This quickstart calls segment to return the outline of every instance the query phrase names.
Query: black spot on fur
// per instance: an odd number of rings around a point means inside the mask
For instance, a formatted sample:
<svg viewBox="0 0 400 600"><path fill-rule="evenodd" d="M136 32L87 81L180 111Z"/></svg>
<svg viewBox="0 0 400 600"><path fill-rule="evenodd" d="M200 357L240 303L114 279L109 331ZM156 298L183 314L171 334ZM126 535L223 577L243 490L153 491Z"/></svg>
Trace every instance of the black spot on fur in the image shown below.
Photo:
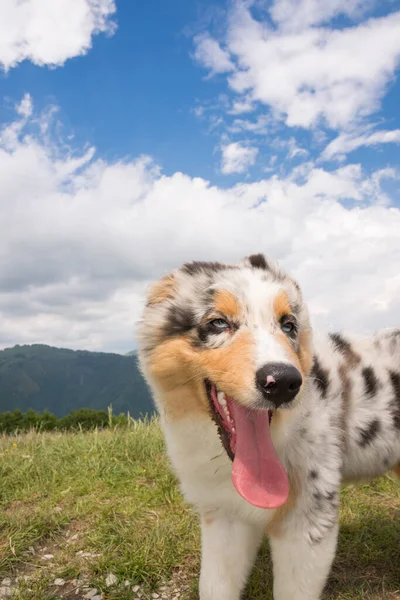
<svg viewBox="0 0 400 600"><path fill-rule="evenodd" d="M372 397L376 395L379 385L379 381L372 367L366 367L362 369L362 375L364 382L365 394L370 397Z"/></svg>
<svg viewBox="0 0 400 600"><path fill-rule="evenodd" d="M234 268L232 265L226 265L222 263L217 262L213 262L193 261L194 262L187 263L182 266L181 271L189 275L193 276L197 275L201 273L211 273Z"/></svg>
<svg viewBox="0 0 400 600"><path fill-rule="evenodd" d="M326 534L336 526L338 519L339 497L337 490L330 491L325 493L317 489L316 489L312 495L312 502L309 507L308 518L310 524L309 537L311 543L316 544L320 543L324 538Z"/></svg>
<svg viewBox="0 0 400 600"><path fill-rule="evenodd" d="M349 366L353 368L357 366L361 362L360 356L356 353L352 347L350 342L344 338L341 334L337 333L332 334L328 334L336 350L342 354Z"/></svg>
<svg viewBox="0 0 400 600"><path fill-rule="evenodd" d="M206 327L202 325L197 328L198 338L199 342L201 342L200 344L195 341L195 345L196 347L200 347L207 342L208 338L209 331L207 327Z"/></svg>
<svg viewBox="0 0 400 600"><path fill-rule="evenodd" d="M313 363L310 376L313 378L313 382L316 386L321 394L324 399L327 395L329 384L330 383L328 371L322 367L317 357L318 356L314 356Z"/></svg>
<svg viewBox="0 0 400 600"><path fill-rule="evenodd" d="M310 479L314 480L318 479L319 475L317 470L311 470L309 473L309 475Z"/></svg>
<svg viewBox="0 0 400 600"><path fill-rule="evenodd" d="M392 413L394 426L398 429L400 429L400 373L393 371L389 371L389 375L393 390L394 396L391 405L392 409Z"/></svg>
<svg viewBox="0 0 400 600"><path fill-rule="evenodd" d="M173 306L168 310L167 322L164 329L165 337L172 337L185 334L195 327L195 316L192 310L186 307Z"/></svg>
<svg viewBox="0 0 400 600"><path fill-rule="evenodd" d="M255 254L248 257L247 259L252 267L261 269L265 270L269 270L269 267L267 261L264 256L263 254L259 253L260 254Z"/></svg>
<svg viewBox="0 0 400 600"><path fill-rule="evenodd" d="M325 493L323 493L318 490L313 494L314 499L318 502L326 501L331 502L335 499L337 495L337 491L332 491Z"/></svg>
<svg viewBox="0 0 400 600"><path fill-rule="evenodd" d="M317 491L313 493L313 496L315 500L316 500L318 504L322 502L323 498L323 496L321 492Z"/></svg>
<svg viewBox="0 0 400 600"><path fill-rule="evenodd" d="M343 353L349 350L351 350L351 346L349 342L342 337L339 333L335 333L333 334L329 334L329 336L334 344L336 349Z"/></svg>
<svg viewBox="0 0 400 600"><path fill-rule="evenodd" d="M394 394L395 394L395 398L399 403L400 405L400 373L395 372L393 371L389 371L389 374L393 388Z"/></svg>
<svg viewBox="0 0 400 600"><path fill-rule="evenodd" d="M359 442L358 442L361 447L365 447L371 443L372 443L381 429L381 422L377 419L375 419L364 429L359 428L360 436Z"/></svg>

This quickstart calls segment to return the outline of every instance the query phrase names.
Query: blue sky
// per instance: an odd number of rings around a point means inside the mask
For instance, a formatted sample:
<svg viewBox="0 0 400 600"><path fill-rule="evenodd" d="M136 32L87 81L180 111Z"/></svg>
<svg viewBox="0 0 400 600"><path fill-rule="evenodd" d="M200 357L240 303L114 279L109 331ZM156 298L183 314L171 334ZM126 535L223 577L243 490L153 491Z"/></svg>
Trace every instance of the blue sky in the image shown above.
<svg viewBox="0 0 400 600"><path fill-rule="evenodd" d="M76 146L88 143L96 147L98 155L108 160L150 154L168 175L180 170L190 175L203 177L223 186L244 178L236 174L221 176L218 151L214 152L220 137L235 118L224 110L224 102L232 102L238 95L227 87L224 73L206 80L207 70L193 60L194 37L205 30L221 30L229 4L225 2L195 2L150 0L146 2L117 2L115 19L118 28L113 36L101 35L94 37L92 49L86 55L71 58L60 68L39 67L26 60L6 74L2 72L1 83L3 99L0 116L2 120L11 119L14 104L29 91L38 111L43 110L50 104L57 104L66 135L74 134ZM281 125L274 135L246 135L246 141L253 141L260 149L259 158L246 175L247 180L262 176L262 166L267 165L270 156L278 155L280 166L285 158L287 171L300 162L298 155L294 160L288 159L285 152L271 145L272 140L286 140L294 136L316 159L324 145L313 142L310 132L301 128L288 128ZM374 114L372 121L392 130L400 127L399 103L400 83L397 79L390 82L380 110ZM361 162L369 169L399 163L399 145L392 144L374 148L361 148L352 154L352 160ZM368 16L385 15L394 7L388 2L386 8L381 5L368 12ZM268 108L259 105L249 116L252 120L268 113ZM210 115L221 118L225 121L210 132ZM335 138L336 132L322 126L328 140ZM355 26L353 21L342 17L341 28ZM206 118L196 117L195 110L205 106ZM331 169L336 166L329 161L325 167ZM217 105L215 110L206 110ZM232 139L240 138L233 134Z"/></svg>
<svg viewBox="0 0 400 600"><path fill-rule="evenodd" d="M249 251L262 251L281 260L302 282L317 324L329 328L354 326L361 331L392 324L400 306L399 258L400 63L400 2L289 0L219 2L78 0L73 6L66 0L54 0L49 3L28 0L23 7L7 0L0 6L0 208L2 246L0 250L0 313L6 324L0 346L38 341L67 346L123 351L132 347L134 326L149 281L191 259L238 260Z"/></svg>
<svg viewBox="0 0 400 600"><path fill-rule="evenodd" d="M152 155L168 174L178 170L208 178L215 177L213 150L215 142L194 114L197 98L201 102L224 90L223 82L208 84L203 81L204 74L192 61L193 41L189 31L199 29L198 19L207 11L207 6L181 0L170 2L150 0L144 2L117 2L116 20L118 24L117 32L109 37L100 34L93 40L93 48L84 56L71 58L62 68L39 67L26 60L8 73L1 75L2 95L8 97L12 102L2 102L1 119L10 119L14 104L28 91L31 95L39 111L51 103L60 107L60 116L67 134L74 133L77 144L89 143L95 145L99 154L109 160L124 157L133 157L143 153Z"/></svg>

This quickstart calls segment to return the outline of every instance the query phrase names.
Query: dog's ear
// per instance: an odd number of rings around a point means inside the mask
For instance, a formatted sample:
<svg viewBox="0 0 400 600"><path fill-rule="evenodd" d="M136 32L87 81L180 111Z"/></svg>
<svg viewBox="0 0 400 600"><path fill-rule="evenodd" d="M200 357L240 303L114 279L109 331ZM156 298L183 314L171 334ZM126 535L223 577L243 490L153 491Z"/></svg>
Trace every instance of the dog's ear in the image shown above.
<svg viewBox="0 0 400 600"><path fill-rule="evenodd" d="M260 254L254 254L249 256L244 259L244 263L245 265L250 267L257 268L265 270L270 270L270 268L267 260L263 254L259 253Z"/></svg>
<svg viewBox="0 0 400 600"><path fill-rule="evenodd" d="M147 297L147 306L154 306L160 304L164 301L172 298L176 289L176 279L174 273L166 276L152 284L148 292Z"/></svg>
<svg viewBox="0 0 400 600"><path fill-rule="evenodd" d="M292 278L281 268L279 262L275 260L266 257L261 253L257 254L251 255L245 258L242 264L248 267L265 271L271 274L276 280L280 281L284 281ZM293 282L297 287L297 283Z"/></svg>

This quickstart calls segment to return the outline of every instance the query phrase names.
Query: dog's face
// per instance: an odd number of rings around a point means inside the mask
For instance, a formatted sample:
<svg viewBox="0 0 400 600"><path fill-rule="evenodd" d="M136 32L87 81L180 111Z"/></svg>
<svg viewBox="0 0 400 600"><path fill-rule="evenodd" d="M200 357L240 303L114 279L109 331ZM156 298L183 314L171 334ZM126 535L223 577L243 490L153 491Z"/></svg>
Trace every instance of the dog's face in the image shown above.
<svg viewBox="0 0 400 600"><path fill-rule="evenodd" d="M253 255L238 265L224 265L217 263L190 263L155 284L150 291L139 331L140 361L145 375L157 389L157 399L170 420L205 417L215 420L224 448L233 461L240 442L238 428L249 427L247 415L262 414L267 420L273 418L274 412L292 408L300 400L302 387L311 367L311 339L308 315L298 285L274 263L265 259L263 255Z"/></svg>

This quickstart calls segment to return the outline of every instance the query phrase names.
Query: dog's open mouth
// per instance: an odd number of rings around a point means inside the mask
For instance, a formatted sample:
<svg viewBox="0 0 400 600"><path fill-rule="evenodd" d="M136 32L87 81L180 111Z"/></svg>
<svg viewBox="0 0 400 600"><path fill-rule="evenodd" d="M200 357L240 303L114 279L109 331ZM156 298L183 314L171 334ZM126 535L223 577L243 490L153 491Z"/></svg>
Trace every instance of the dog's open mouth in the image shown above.
<svg viewBox="0 0 400 600"><path fill-rule="evenodd" d="M233 462L232 471L232 481L239 494L254 506L271 509L279 507L287 501L289 490L289 485L286 472L277 455L271 440L270 429L272 413L266 410L250 410L218 390L215 384L207 380L205 383L212 416L217 426L221 441L228 455Z"/></svg>

